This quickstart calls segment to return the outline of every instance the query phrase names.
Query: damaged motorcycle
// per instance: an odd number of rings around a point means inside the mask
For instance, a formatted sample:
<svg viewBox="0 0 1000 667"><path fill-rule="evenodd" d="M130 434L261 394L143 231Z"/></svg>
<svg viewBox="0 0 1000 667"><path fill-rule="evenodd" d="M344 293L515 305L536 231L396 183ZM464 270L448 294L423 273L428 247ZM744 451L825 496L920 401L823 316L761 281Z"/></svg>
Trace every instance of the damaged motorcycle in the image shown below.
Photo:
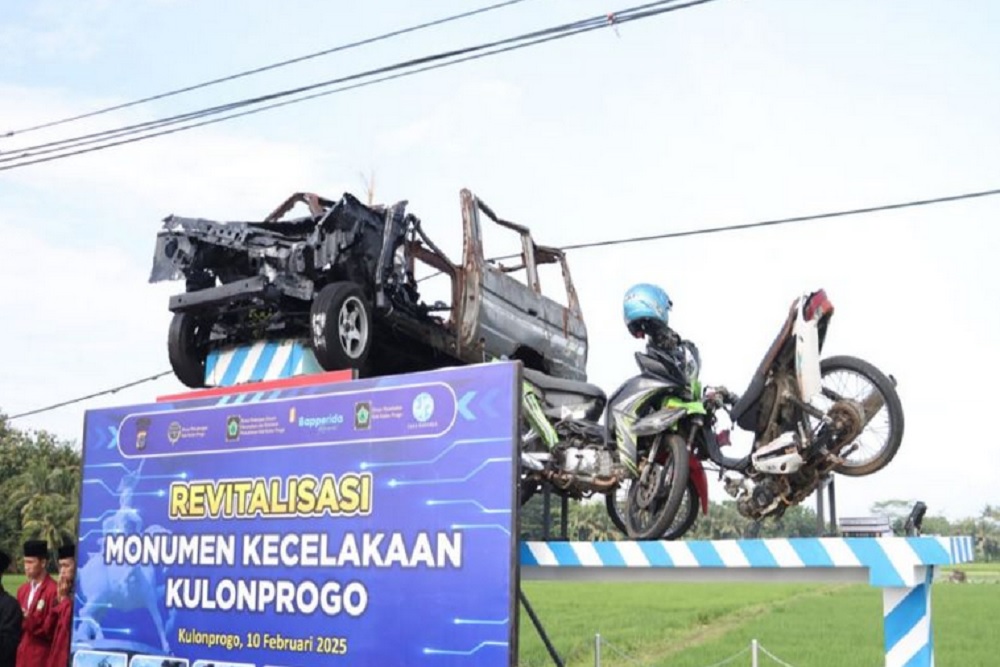
<svg viewBox="0 0 1000 667"><path fill-rule="evenodd" d="M683 439L667 437L653 424L640 420L633 427L634 432L641 434L637 439L620 437L615 415L627 410L634 386L648 381L642 374L628 380L608 399L602 389L588 383L554 378L526 367L523 371L521 473L521 504L525 504L546 482L561 496L576 499L588 498L596 493L604 494L612 519L618 527L636 539L671 539L671 524L686 495L690 500L687 448ZM624 510L613 510L616 492L629 488ZM644 491L653 487L659 490L655 506L651 505ZM699 461L693 461L705 485L704 475ZM637 479L642 483L632 486L631 482ZM641 526L643 517L648 525ZM599 423L603 412L604 424Z"/></svg>
<svg viewBox="0 0 1000 667"><path fill-rule="evenodd" d="M740 514L749 519L780 518L786 509L809 497L833 472L849 476L868 476L886 467L900 449L904 427L904 415L895 380L865 360L846 355L820 358L834 308L823 289L796 298L777 337L763 358L743 395L738 397L723 386L705 388L698 400L666 399L656 411L635 423L636 434L642 435L643 427L668 428L669 437L685 440L691 460L714 462L728 494L735 498ZM690 380L699 363L696 347L686 342L686 379L676 364L677 349L664 354L672 355L676 363L645 364L649 381L681 389L698 385ZM729 430L717 430L719 411L726 411L735 426L754 434L750 454L741 458L726 457L720 449L729 443ZM655 516L664 494L661 489L651 505ZM854 392L836 380L853 379Z"/></svg>

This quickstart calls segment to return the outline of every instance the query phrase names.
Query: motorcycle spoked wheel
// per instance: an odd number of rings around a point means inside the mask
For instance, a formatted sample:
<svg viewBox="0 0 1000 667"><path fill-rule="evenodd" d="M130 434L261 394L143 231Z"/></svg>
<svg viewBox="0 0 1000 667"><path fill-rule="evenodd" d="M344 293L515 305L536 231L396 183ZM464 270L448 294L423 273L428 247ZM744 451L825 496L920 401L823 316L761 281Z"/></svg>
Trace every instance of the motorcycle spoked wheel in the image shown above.
<svg viewBox="0 0 1000 667"><path fill-rule="evenodd" d="M654 468L645 483L638 479L633 480L627 498L625 521L628 537L637 540L654 540L662 537L674 521L687 487L688 473L688 451L684 440L678 434L663 433L656 436L659 441L660 450L666 455L652 464Z"/></svg>
<svg viewBox="0 0 1000 667"><path fill-rule="evenodd" d="M865 427L854 441L845 445L843 449L847 449L854 443L860 443L860 448L848 456L845 462L834 469L837 473L847 476L857 477L869 475L882 469L894 458L901 444L904 427L904 417L900 399L891 380L875 366L859 358L844 355L830 357L821 361L821 380L824 390L828 389L829 376L835 373L843 373L860 377L879 394L883 405L875 414L876 421L882 415L887 415L889 431L880 446L874 447L874 453L865 455L864 450L865 442L873 439L871 435L873 424L870 419ZM867 396L846 396L861 402Z"/></svg>
<svg viewBox="0 0 1000 667"><path fill-rule="evenodd" d="M700 499L694 482L689 475L686 491L674 520L660 539L669 541L678 539L687 533L693 526L697 520L700 509ZM612 523L622 534L629 535L625 523L625 509L627 501L627 496L633 480L628 480L617 491L621 496L620 501L615 493L609 493L605 496L607 512Z"/></svg>

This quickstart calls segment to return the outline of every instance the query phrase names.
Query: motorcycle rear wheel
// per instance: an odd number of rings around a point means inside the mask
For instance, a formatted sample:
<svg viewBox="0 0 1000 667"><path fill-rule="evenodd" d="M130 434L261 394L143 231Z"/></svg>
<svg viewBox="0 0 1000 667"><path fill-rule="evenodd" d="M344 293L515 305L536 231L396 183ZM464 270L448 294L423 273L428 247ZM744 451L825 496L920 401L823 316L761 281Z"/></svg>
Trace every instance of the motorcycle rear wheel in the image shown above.
<svg viewBox="0 0 1000 667"><path fill-rule="evenodd" d="M640 505L640 494L649 491L637 480L633 480L629 490L624 519L630 538L636 540L652 540L661 539L673 523L687 488L689 466L688 459L689 454L684 439L675 433L662 433L656 436L660 440L659 444L666 449L667 456L665 462L670 468L663 482L667 492L660 497L653 499L651 505L651 519L648 526L640 526L639 521Z"/></svg>
<svg viewBox="0 0 1000 667"><path fill-rule="evenodd" d="M875 415L881 414L884 410L889 420L889 433L875 453L862 461L848 457L844 463L834 468L835 472L846 476L857 477L870 475L887 466L897 453L901 444L904 428L904 417L901 403L893 382L875 366L864 360L850 356L843 355L830 357L821 361L821 379L826 380L827 376L839 371L845 371L862 377L870 383L881 396L883 404ZM870 420L863 431L852 443L848 443L841 449L846 449L866 435L871 424Z"/></svg>

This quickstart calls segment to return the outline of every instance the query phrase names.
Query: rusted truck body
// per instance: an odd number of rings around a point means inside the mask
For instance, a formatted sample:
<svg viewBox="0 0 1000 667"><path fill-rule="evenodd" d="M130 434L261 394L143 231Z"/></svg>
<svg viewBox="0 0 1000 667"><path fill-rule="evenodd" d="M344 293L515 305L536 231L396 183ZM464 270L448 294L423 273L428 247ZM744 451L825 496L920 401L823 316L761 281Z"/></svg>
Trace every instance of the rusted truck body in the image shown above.
<svg viewBox="0 0 1000 667"><path fill-rule="evenodd" d="M157 237L150 282L184 278L187 290L171 297L169 307L174 314L168 335L168 351L176 376L189 387L204 386L204 362L210 350L273 339L300 339L306 341L325 370L355 369L360 377L407 372L506 358L521 359L526 366L566 380L585 380L588 348L586 327L565 255L559 249L536 245L528 228L502 219L468 189L461 190L463 243L461 263L452 261L427 235L419 218L406 211L407 201L388 206L364 204L348 193L336 202L311 193L295 193L261 222L222 222L168 215ZM509 267L487 257L483 240L483 225L492 224L520 237L520 250ZM421 264L450 278L450 303L425 303L417 276ZM562 273L563 304L542 290L538 267L547 264L557 264ZM309 213L295 218L287 215L299 204L305 204Z"/></svg>

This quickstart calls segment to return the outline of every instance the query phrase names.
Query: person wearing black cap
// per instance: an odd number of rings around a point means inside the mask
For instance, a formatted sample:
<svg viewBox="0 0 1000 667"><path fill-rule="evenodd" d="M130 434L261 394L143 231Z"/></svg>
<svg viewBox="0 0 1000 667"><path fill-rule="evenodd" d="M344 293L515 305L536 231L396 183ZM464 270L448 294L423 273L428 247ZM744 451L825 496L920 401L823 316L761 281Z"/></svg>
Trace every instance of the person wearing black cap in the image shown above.
<svg viewBox="0 0 1000 667"><path fill-rule="evenodd" d="M57 587L57 601L47 620L47 632L53 636L48 660L44 667L67 667L69 660L73 610L73 600L76 565L75 560L75 547L72 543L61 546L58 551L59 577Z"/></svg>
<svg viewBox="0 0 1000 667"><path fill-rule="evenodd" d="M5 591L2 585L2 575L7 572L11 562L11 556L0 550L0 667L15 667L17 650L21 635L21 630L23 618L20 606L15 598Z"/></svg>
<svg viewBox="0 0 1000 667"><path fill-rule="evenodd" d="M56 603L57 587L55 582L46 570L49 555L47 542L43 540L29 540L24 545L24 569L28 581L17 590L17 598L24 616L21 638L17 653L17 667L44 667L48 658L51 642L51 632L46 621Z"/></svg>

